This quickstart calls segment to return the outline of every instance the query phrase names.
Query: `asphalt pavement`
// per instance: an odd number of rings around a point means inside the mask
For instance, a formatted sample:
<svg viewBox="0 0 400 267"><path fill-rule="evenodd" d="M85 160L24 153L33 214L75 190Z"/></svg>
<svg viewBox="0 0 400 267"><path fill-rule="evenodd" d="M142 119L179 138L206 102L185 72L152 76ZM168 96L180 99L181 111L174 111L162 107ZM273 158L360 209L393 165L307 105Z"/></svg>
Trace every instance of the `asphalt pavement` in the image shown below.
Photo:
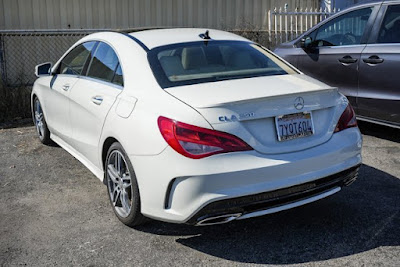
<svg viewBox="0 0 400 267"><path fill-rule="evenodd" d="M44 146L37 140L33 126L0 130L0 266L200 266L292 265L297 266L400 266L400 130L363 123L361 127L364 136L363 155L363 164L357 181L334 196L299 208L257 218L239 221L217 226L198 227L151 221L137 229L126 227L115 217L109 203L105 186L79 162L58 146Z"/></svg>

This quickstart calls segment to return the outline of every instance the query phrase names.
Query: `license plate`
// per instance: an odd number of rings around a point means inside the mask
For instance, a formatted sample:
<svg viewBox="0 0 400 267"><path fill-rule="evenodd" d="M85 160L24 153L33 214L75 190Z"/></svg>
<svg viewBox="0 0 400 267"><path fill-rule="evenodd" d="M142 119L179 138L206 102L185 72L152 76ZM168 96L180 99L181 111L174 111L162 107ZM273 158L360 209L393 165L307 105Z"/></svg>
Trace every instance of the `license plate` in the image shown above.
<svg viewBox="0 0 400 267"><path fill-rule="evenodd" d="M279 116L275 117L276 125L278 140L281 141L285 141L294 139L308 136L313 135L314 131L313 126L311 112L303 112L299 113L292 114Z"/></svg>

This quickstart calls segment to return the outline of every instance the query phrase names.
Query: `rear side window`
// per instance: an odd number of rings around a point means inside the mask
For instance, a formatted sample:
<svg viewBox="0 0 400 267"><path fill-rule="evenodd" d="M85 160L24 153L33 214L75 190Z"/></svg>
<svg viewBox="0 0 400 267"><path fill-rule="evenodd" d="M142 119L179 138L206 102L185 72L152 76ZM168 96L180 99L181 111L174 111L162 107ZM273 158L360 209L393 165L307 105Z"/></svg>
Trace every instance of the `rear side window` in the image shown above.
<svg viewBox="0 0 400 267"><path fill-rule="evenodd" d="M400 43L400 5L390 5L392 6L388 6L378 37L378 43Z"/></svg>
<svg viewBox="0 0 400 267"><path fill-rule="evenodd" d="M100 42L91 60L88 71L87 76L109 82L113 82L119 85L123 85L122 70L121 70L118 58L112 47L104 43ZM114 79L115 74L117 77Z"/></svg>
<svg viewBox="0 0 400 267"><path fill-rule="evenodd" d="M59 67L57 72L58 74L81 75L82 71L84 68L85 64L88 59L90 55L90 53L93 48L95 44L95 42L88 42L80 45L79 45L70 51L62 60Z"/></svg>

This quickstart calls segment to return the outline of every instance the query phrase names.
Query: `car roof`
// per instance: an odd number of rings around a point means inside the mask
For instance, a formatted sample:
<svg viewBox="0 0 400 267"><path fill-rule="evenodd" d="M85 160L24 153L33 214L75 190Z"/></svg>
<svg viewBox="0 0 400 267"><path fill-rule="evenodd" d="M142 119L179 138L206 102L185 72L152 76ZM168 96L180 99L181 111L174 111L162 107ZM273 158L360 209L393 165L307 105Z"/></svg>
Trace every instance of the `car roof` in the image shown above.
<svg viewBox="0 0 400 267"><path fill-rule="evenodd" d="M396 3L400 3L400 0L364 0L354 5L352 5L344 9L344 10L362 8L360 7L373 5L380 4L387 4Z"/></svg>
<svg viewBox="0 0 400 267"><path fill-rule="evenodd" d="M152 49L156 47L173 44L189 42L200 41L204 41L199 35L205 33L208 29L210 38L213 40L240 41L249 41L249 40L238 35L232 33L219 30L202 28L172 28L170 29L157 29L141 31L129 33L130 36L138 40L149 49Z"/></svg>

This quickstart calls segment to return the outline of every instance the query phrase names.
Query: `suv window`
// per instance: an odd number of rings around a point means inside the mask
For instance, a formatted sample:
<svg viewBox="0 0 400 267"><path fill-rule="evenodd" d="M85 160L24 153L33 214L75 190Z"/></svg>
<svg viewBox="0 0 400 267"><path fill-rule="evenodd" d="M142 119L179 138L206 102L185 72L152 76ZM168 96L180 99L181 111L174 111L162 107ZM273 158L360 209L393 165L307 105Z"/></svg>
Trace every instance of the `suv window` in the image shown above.
<svg viewBox="0 0 400 267"><path fill-rule="evenodd" d="M81 74L85 64L90 55L90 53L93 48L95 44L95 42L88 42L79 45L70 51L62 60L59 67L57 72L58 74L62 74L79 75Z"/></svg>
<svg viewBox="0 0 400 267"><path fill-rule="evenodd" d="M378 43L400 43L400 5L390 5L392 6L388 6L378 37Z"/></svg>
<svg viewBox="0 0 400 267"><path fill-rule="evenodd" d="M324 24L318 29L316 34L315 41L317 46L332 46L353 45L360 44L363 35L369 18L372 12L373 7L369 7L363 9L352 11L338 17Z"/></svg>
<svg viewBox="0 0 400 267"><path fill-rule="evenodd" d="M116 84L122 85L122 72L120 68L118 70L117 68L119 65L119 61L117 56L113 49L108 45L101 42L98 46L91 61L88 71L87 76L90 77L110 82L114 80ZM114 74L117 72L116 76L121 76L114 79Z"/></svg>

